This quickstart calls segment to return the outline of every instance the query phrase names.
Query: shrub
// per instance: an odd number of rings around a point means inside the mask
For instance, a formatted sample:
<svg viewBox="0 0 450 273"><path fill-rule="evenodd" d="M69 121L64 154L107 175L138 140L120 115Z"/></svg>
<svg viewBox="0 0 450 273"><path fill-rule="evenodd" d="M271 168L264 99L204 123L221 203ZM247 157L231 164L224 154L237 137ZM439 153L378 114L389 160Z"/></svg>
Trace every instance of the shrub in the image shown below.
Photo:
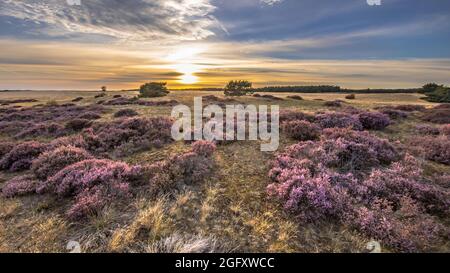
<svg viewBox="0 0 450 273"><path fill-rule="evenodd" d="M97 114L99 113L92 112L88 112L81 114L76 118L80 119L91 120L96 120L101 118L101 115Z"/></svg>
<svg viewBox="0 0 450 273"><path fill-rule="evenodd" d="M358 115L348 114L349 113L330 112L319 114L315 116L316 122L323 128L351 128L355 130L362 130L363 127L359 119Z"/></svg>
<svg viewBox="0 0 450 273"><path fill-rule="evenodd" d="M254 94L253 97L254 97L258 98L262 96L259 94Z"/></svg>
<svg viewBox="0 0 450 273"><path fill-rule="evenodd" d="M69 130L76 132L80 131L91 126L92 124L93 123L89 120L85 119L75 119L68 121L65 126L66 129Z"/></svg>
<svg viewBox="0 0 450 273"><path fill-rule="evenodd" d="M23 130L17 134L16 133L15 138L20 139L27 138L42 137L47 138L60 137L66 134L66 131L64 127L56 123L45 123L41 124L38 124L31 127Z"/></svg>
<svg viewBox="0 0 450 273"><path fill-rule="evenodd" d="M377 198L386 200L396 207L400 207L402 199L406 196L410 197L429 213L434 214L440 214L445 215L448 211L450 204L449 194L443 191L427 182L423 181L423 172L418 162L412 156L407 155L403 161L394 163L388 169L382 170L374 170L367 180L363 181L360 192L364 195L366 202L369 203L373 201Z"/></svg>
<svg viewBox="0 0 450 273"><path fill-rule="evenodd" d="M83 100L85 98L81 97L78 97L74 99L73 98L72 102L78 102Z"/></svg>
<svg viewBox="0 0 450 273"><path fill-rule="evenodd" d="M281 201L285 209L295 215L300 221L305 222L331 221L341 223L354 228L369 237L379 240L393 248L402 251L417 251L417 249L426 248L437 239L439 234L444 229L425 213L447 213L449 204L448 193L438 188L425 184L418 172L421 168L407 156L405 162L395 163L385 171L381 170L374 170L367 180L363 174L355 175L351 173L337 173L331 169L327 163L332 157L325 144L317 146L318 142L304 142L289 147L282 153L278 155L272 165L269 175L272 182L267 189L268 195Z"/></svg>
<svg viewBox="0 0 450 273"><path fill-rule="evenodd" d="M26 195L33 193L36 191L36 187L37 183L32 176L26 175L22 176L15 177L7 182L5 184L2 189L2 195L7 198Z"/></svg>
<svg viewBox="0 0 450 273"><path fill-rule="evenodd" d="M147 83L141 86L139 91L141 97L146 98L161 97L165 96L170 93L169 92L166 87L167 83L163 83L151 82L152 83Z"/></svg>
<svg viewBox="0 0 450 273"><path fill-rule="evenodd" d="M88 144L87 143L84 139L82 135L74 135L70 136L58 138L52 141L47 145L47 149L45 150L50 151L59 148L59 147L70 146L83 149L87 149L88 148Z"/></svg>
<svg viewBox="0 0 450 273"><path fill-rule="evenodd" d="M450 124L446 124L446 125L441 126L440 131L443 135L448 136L450 136Z"/></svg>
<svg viewBox="0 0 450 273"><path fill-rule="evenodd" d="M320 129L318 126L307 121L297 120L299 121L293 121L287 122L282 124L282 129L289 137L293 139L302 141L313 140L318 139L320 135Z"/></svg>
<svg viewBox="0 0 450 273"><path fill-rule="evenodd" d="M422 115L422 120L433 123L442 124L449 124L450 122L450 108L445 106L446 105L443 105L439 106L434 107L436 108L425 110L423 117Z"/></svg>
<svg viewBox="0 0 450 273"><path fill-rule="evenodd" d="M139 182L141 178L141 166L130 166L126 163L103 160L92 159L79 162L64 168L46 181L40 184L36 191L39 193L51 193L61 197L75 197L75 202L68 212L68 216L73 219L80 219L92 214L96 213L106 204L119 198L129 197L129 186Z"/></svg>
<svg viewBox="0 0 450 273"><path fill-rule="evenodd" d="M345 97L345 98L349 100L355 100L356 99L356 95L354 94L350 94Z"/></svg>
<svg viewBox="0 0 450 273"><path fill-rule="evenodd" d="M123 96L119 95L114 95L113 98L121 98Z"/></svg>
<svg viewBox="0 0 450 273"><path fill-rule="evenodd" d="M302 100L304 99L300 96L298 95L294 95L292 96L288 96L287 98L295 100Z"/></svg>
<svg viewBox="0 0 450 273"><path fill-rule="evenodd" d="M224 91L225 96L244 96L248 94L249 93L253 93L252 84L251 82L244 80L239 80L235 81L231 81L225 86Z"/></svg>
<svg viewBox="0 0 450 273"><path fill-rule="evenodd" d="M114 117L118 118L121 117L132 117L140 115L134 110L132 109L122 109L118 111L114 114Z"/></svg>
<svg viewBox="0 0 450 273"><path fill-rule="evenodd" d="M98 94L93 97L95 98L101 98L106 96L106 93L104 92L99 94Z"/></svg>
<svg viewBox="0 0 450 273"><path fill-rule="evenodd" d="M421 112L426 110L425 106L421 105L398 105L394 107L394 109L403 111L408 112L413 112L418 111L416 112Z"/></svg>
<svg viewBox="0 0 450 273"><path fill-rule="evenodd" d="M448 87L440 86L433 91L434 92L426 93L426 95L427 97L424 99L430 102L445 103L449 103L450 101L450 88Z"/></svg>
<svg viewBox="0 0 450 273"><path fill-rule="evenodd" d="M382 108L378 110L380 111L380 112L388 116L392 119L403 119L408 117L408 114L404 111L394 109L390 108Z"/></svg>
<svg viewBox="0 0 450 273"><path fill-rule="evenodd" d="M192 151L197 154L200 155L207 157L211 157L215 151L216 149L216 145L213 143L208 141L200 140L201 141L194 142L192 145Z"/></svg>
<svg viewBox="0 0 450 273"><path fill-rule="evenodd" d="M366 146L363 148L371 151L370 153L374 155L379 163L386 165L398 160L400 157L399 153L397 150L388 140L379 138L367 132L354 131L347 129L325 129L323 132L323 137L322 141L328 141L333 140L337 141L337 144L341 144L348 145L348 148L361 145ZM364 158L360 164L364 165Z"/></svg>
<svg viewBox="0 0 450 273"><path fill-rule="evenodd" d="M387 115L377 112L364 112L360 114L359 115L359 119L364 129L371 130L382 130L391 124L391 120L390 119Z"/></svg>
<svg viewBox="0 0 450 273"><path fill-rule="evenodd" d="M4 170L8 170L12 172L26 170L30 168L33 160L37 158L41 153L45 151L46 147L44 144L35 141L31 141L17 145L0 160L0 168Z"/></svg>
<svg viewBox="0 0 450 273"><path fill-rule="evenodd" d="M117 156L121 156L131 154L135 152L144 150L156 146L160 146L172 142L171 130L172 124L172 120L164 117L148 118L139 118L131 118L118 120L108 123L95 124L92 128L86 129L82 134L87 146L87 150L99 154L114 150L114 152Z"/></svg>
<svg viewBox="0 0 450 273"><path fill-rule="evenodd" d="M88 152L82 149L71 146L63 146L51 151L46 152L40 155L37 159L33 161L32 170L37 178L44 180L52 176L64 168L75 163L93 158Z"/></svg>
<svg viewBox="0 0 450 273"><path fill-rule="evenodd" d="M297 111L287 110L281 110L279 115L280 123L283 123L291 121L310 121L310 122L314 121L314 116L301 112Z"/></svg>
<svg viewBox="0 0 450 273"><path fill-rule="evenodd" d="M415 130L419 135L433 135L435 136L440 134L440 129L429 125L423 124L418 124L420 125L416 125Z"/></svg>
<svg viewBox="0 0 450 273"><path fill-rule="evenodd" d="M11 151L16 144L12 142L5 141L1 141L3 142L0 142L0 159L5 155Z"/></svg>
<svg viewBox="0 0 450 273"><path fill-rule="evenodd" d="M342 107L342 102L338 100L334 101L328 101L324 103L324 106L329 107Z"/></svg>
<svg viewBox="0 0 450 273"><path fill-rule="evenodd" d="M150 175L150 179L151 191L155 193L160 192L167 192L175 189L179 189L186 185L191 185L201 183L213 174L216 166L212 153L215 147L214 144L202 141L198 141L192 145L193 150L187 153L175 156L165 161L158 162L147 167L147 171Z"/></svg>
<svg viewBox="0 0 450 273"><path fill-rule="evenodd" d="M282 98L271 95L262 95L261 97L266 99L277 100L283 100Z"/></svg>
<svg viewBox="0 0 450 273"><path fill-rule="evenodd" d="M435 137L429 136L421 137L412 139L410 143L414 149L418 149L421 154L427 159L433 161L447 165L450 165L450 141L449 137L445 136Z"/></svg>

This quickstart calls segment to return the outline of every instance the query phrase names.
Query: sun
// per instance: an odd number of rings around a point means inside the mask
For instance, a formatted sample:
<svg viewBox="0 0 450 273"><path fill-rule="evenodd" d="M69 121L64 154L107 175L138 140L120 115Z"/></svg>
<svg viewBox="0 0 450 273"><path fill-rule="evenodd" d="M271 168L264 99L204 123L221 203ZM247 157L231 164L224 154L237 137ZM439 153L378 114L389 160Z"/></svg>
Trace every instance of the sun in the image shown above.
<svg viewBox="0 0 450 273"><path fill-rule="evenodd" d="M180 75L177 81L182 84L188 85L191 84L195 84L200 81L199 77L194 74L201 72L202 67L196 63L200 63L200 55L206 48L198 46L194 46L192 47L186 47L175 50L172 54L168 55L167 61L171 63L170 68L181 74Z"/></svg>
<svg viewBox="0 0 450 273"><path fill-rule="evenodd" d="M183 84L193 84L198 83L199 80L197 76L195 76L192 74L185 74L180 77L179 82Z"/></svg>

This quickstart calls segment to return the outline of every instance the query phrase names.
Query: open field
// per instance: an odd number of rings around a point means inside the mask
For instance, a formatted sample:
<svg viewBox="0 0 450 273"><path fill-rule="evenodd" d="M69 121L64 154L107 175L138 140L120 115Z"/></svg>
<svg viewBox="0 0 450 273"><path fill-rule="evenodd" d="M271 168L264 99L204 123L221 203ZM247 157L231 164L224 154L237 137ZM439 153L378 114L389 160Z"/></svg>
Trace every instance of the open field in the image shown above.
<svg viewBox="0 0 450 273"><path fill-rule="evenodd" d="M71 205L70 199L48 194L28 194L18 197L0 197L0 252L67 252L66 246L69 241L78 241L84 252L142 252L163 251L166 238L182 242L183 250L201 251L212 249L216 251L235 252L367 252L366 244L374 238L366 233L338 221L319 220L308 222L299 221L291 212L283 209L283 203L267 195L267 186L272 183L268 175L276 153L260 152L260 142L240 141L218 146L214 154L215 172L199 183L185 185L154 195L145 184L133 188L131 197L115 202L108 202L97 211L80 220L74 220L66 216L66 211ZM299 94L304 100L288 99L293 93L276 93L270 94L284 100L275 100L249 96L236 98L234 104L277 104L283 110L292 110L312 114L322 111L344 111L347 106L366 110L384 106L411 105L421 105L427 109L409 112L407 118L393 120L391 125L381 130L371 131L373 135L387 139L398 149L403 152L409 151L410 141L419 136L415 127L420 123L437 129L442 126L421 120L423 112L437 105L421 100L419 94L357 94L355 100L345 100L345 94ZM29 107L42 104L46 107L71 103L76 97L83 97L76 105L88 107L102 101L112 100L114 96L131 97L138 94L133 92L108 92L106 97L93 98L99 92L75 91L19 91L15 92L0 92L0 100L35 99L39 101L0 106L4 109L16 106ZM190 145L182 142L169 142L157 147L152 147L123 155L111 154L99 156L133 165L148 165L190 151ZM168 116L172 110L172 106L120 105L106 105L94 123L104 124L115 120L114 115L120 109L133 109L142 117ZM447 199L450 170L448 163L430 160L418 152L415 156L424 168L423 177L436 184ZM443 212L432 214L431 218L443 227L437 239L420 245L415 251L450 252L448 233L450 227L447 208ZM194 96L216 96L220 99L224 98L221 92L196 92L178 91L170 93L167 97L145 101L162 101L175 100L180 104L192 105ZM37 136L20 139L2 130L1 139L5 142L21 143L26 140L36 140L47 144L57 137ZM4 170L0 172L0 186L4 187L11 178L30 173L27 169L18 171ZM282 132L278 152L298 142ZM332 108L324 106L324 101L344 100L342 108ZM382 244L385 252L405 251L392 246ZM76 135L80 132L72 132L65 135ZM181 248L168 248L173 251Z"/></svg>

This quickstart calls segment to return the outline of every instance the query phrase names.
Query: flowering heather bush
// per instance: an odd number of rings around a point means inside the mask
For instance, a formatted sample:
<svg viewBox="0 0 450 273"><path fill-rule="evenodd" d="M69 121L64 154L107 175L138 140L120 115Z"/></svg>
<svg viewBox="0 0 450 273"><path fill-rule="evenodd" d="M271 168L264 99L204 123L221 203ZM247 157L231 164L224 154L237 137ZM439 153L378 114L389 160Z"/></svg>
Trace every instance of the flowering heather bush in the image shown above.
<svg viewBox="0 0 450 273"><path fill-rule="evenodd" d="M114 117L118 118L121 117L132 117L140 115L134 110L132 109L122 109L118 111L114 114Z"/></svg>
<svg viewBox="0 0 450 273"><path fill-rule="evenodd" d="M64 168L46 181L40 184L36 191L39 193L53 193L60 197L75 197L75 202L68 212L68 216L73 219L80 219L89 215L94 214L106 204L117 198L129 197L129 187L141 179L141 166L130 166L125 163L106 160L91 159L79 162Z"/></svg>
<svg viewBox="0 0 450 273"><path fill-rule="evenodd" d="M323 138L325 141L335 140L339 144L344 144L344 148L347 144L347 148L355 147L359 147L366 146L361 150L369 150L371 154L376 157L376 161L382 164L389 164L400 159L399 153L396 149L388 140L379 138L367 132L363 132L355 131L347 129L341 129L337 128L335 129L325 129L323 132ZM358 149L350 149L349 152L354 152L358 151ZM355 161L356 155L352 155L353 156L349 158ZM348 153L345 151L344 155ZM363 164L362 162L359 164Z"/></svg>
<svg viewBox="0 0 450 273"><path fill-rule="evenodd" d="M43 124L38 124L25 129L15 135L15 138L19 139L30 138L40 137L49 138L60 137L66 134L67 133L64 127L56 123L41 123Z"/></svg>
<svg viewBox="0 0 450 273"><path fill-rule="evenodd" d="M390 108L381 108L379 111L384 114L388 116L392 119L403 119L408 117L408 113L404 111L394 109Z"/></svg>
<svg viewBox="0 0 450 273"><path fill-rule="evenodd" d="M355 130L362 130L363 127L359 119L358 115L354 115L346 113L338 112L328 112L326 113L317 114L315 118L317 124L318 124L323 128L351 128Z"/></svg>
<svg viewBox="0 0 450 273"><path fill-rule="evenodd" d="M421 105L398 105L393 107L394 109L403 111L408 112L412 112L416 111L421 112L426 110L425 106Z"/></svg>
<svg viewBox="0 0 450 273"><path fill-rule="evenodd" d="M450 138L447 136L433 137L429 136L427 137L423 137L415 138L411 140L412 147L418 147L419 150L426 159L440 163L450 165Z"/></svg>
<svg viewBox="0 0 450 273"><path fill-rule="evenodd" d="M52 176L64 168L75 163L93 158L88 152L83 149L72 147L74 146L63 146L44 153L40 155L37 159L33 161L32 170L37 178L41 180L46 180L47 178Z"/></svg>
<svg viewBox="0 0 450 273"><path fill-rule="evenodd" d="M3 141L1 142L0 143L0 159L5 155L11 151L16 144L12 142Z"/></svg>
<svg viewBox="0 0 450 273"><path fill-rule="evenodd" d="M303 120L312 122L313 120L314 122L314 116L301 112L288 110L281 110L280 113L279 117L280 119L280 123L282 123L292 121L299 121Z"/></svg>
<svg viewBox="0 0 450 273"><path fill-rule="evenodd" d="M415 131L420 135L433 135L435 136L440 134L440 130L439 128L424 124L420 124L415 127Z"/></svg>
<svg viewBox="0 0 450 273"><path fill-rule="evenodd" d="M450 195L441 189L423 180L423 175L421 167L414 157L407 155L403 161L392 164L390 168L383 170L374 170L368 178L361 185L359 192L363 194L366 203L372 203L376 198L386 200L396 207L400 206L402 198L406 196L410 197L429 213L436 214L447 214L450 206Z"/></svg>
<svg viewBox="0 0 450 273"><path fill-rule="evenodd" d="M269 175L272 182L267 189L268 194L282 202L286 210L296 215L300 221L308 222L327 221L336 221L352 227L363 233L367 236L379 240L393 248L403 251L414 251L425 248L438 237L441 227L425 212L440 214L448 214L449 198L448 191L426 184L417 174L419 167L407 156L403 163L395 163L387 170L374 170L368 178L362 172L355 175L351 173L335 173L326 162L332 159L327 148L317 144L321 142L304 142L289 147L276 157Z"/></svg>
<svg viewBox="0 0 450 273"><path fill-rule="evenodd" d="M445 135L446 136L450 136L450 124L445 124L447 125L443 125L440 129L441 134Z"/></svg>
<svg viewBox="0 0 450 273"><path fill-rule="evenodd" d="M450 108L445 105L439 105L432 109L429 109L425 111L423 117L422 115L422 120L433 123L442 124L450 124Z"/></svg>
<svg viewBox="0 0 450 273"><path fill-rule="evenodd" d="M33 160L37 158L41 153L45 151L46 147L44 144L34 141L29 141L31 142L26 142L18 145L14 147L11 151L4 155L0 162L0 169L4 170L8 170L12 172L26 170L30 168Z"/></svg>
<svg viewBox="0 0 450 273"><path fill-rule="evenodd" d="M58 138L54 140L47 144L47 151L49 151L65 146L70 146L83 149L87 149L88 145L84 139L82 135L71 135L73 136L69 136Z"/></svg>
<svg viewBox="0 0 450 273"><path fill-rule="evenodd" d="M201 140L192 144L192 151L197 154L203 156L207 157L211 157L215 151L216 150L216 146L214 143L207 141Z"/></svg>
<svg viewBox="0 0 450 273"><path fill-rule="evenodd" d="M92 120L96 120L101 118L101 115L95 112L88 112L81 114L76 117L80 119Z"/></svg>
<svg viewBox="0 0 450 273"><path fill-rule="evenodd" d="M2 189L2 195L7 198L8 198L30 194L35 192L37 183L32 176L26 175L25 176L21 176L15 177L7 182L5 184Z"/></svg>
<svg viewBox="0 0 450 273"><path fill-rule="evenodd" d="M181 188L185 185L197 184L202 182L213 174L216 166L213 157L213 152L215 149L215 145L204 141L198 141L192 145L192 151L184 154L174 156L166 161L163 161L147 166L146 171L150 176L150 183L152 192L167 192L174 189Z"/></svg>
<svg viewBox="0 0 450 273"><path fill-rule="evenodd" d="M92 124L91 120L83 119L76 118L69 121L65 124L65 128L68 130L76 132L80 131L91 126Z"/></svg>
<svg viewBox="0 0 450 273"><path fill-rule="evenodd" d="M286 133L289 137L293 139L302 141L313 140L318 139L320 136L320 129L318 126L307 121L303 121L299 120L300 121L293 121L287 122L282 124L282 131Z"/></svg>
<svg viewBox="0 0 450 273"><path fill-rule="evenodd" d="M115 98L111 100L102 103L105 105L131 105L152 106L175 106L179 104L178 101L173 100L159 101L154 101L140 100L140 99L136 97L132 98L118 97L120 98Z"/></svg>
<svg viewBox="0 0 450 273"><path fill-rule="evenodd" d="M9 136L18 134L23 131L33 127L34 126L35 126L33 123L24 121L0 121L0 132L1 134Z"/></svg>
<svg viewBox="0 0 450 273"><path fill-rule="evenodd" d="M69 121L83 115L88 113L93 114L99 115L103 113L105 109L101 106L97 105L79 106L73 104L59 105L50 104L48 105L44 105L25 108L20 109L19 111L15 111L11 113L2 115L0 117L0 122L27 122L35 124L38 123L53 122L57 123Z"/></svg>
<svg viewBox="0 0 450 273"><path fill-rule="evenodd" d="M172 141L171 132L172 120L164 117L148 118L131 118L118 120L108 123L102 123L96 124L91 128L85 130L82 134L84 139L87 144L87 150L96 153L103 153L114 150L116 155L121 156L144 150L153 147L163 145Z"/></svg>
<svg viewBox="0 0 450 273"><path fill-rule="evenodd" d="M364 112L360 114L359 115L359 119L364 129L371 130L382 130L391 124L391 122L390 118L386 115L382 113L378 112Z"/></svg>

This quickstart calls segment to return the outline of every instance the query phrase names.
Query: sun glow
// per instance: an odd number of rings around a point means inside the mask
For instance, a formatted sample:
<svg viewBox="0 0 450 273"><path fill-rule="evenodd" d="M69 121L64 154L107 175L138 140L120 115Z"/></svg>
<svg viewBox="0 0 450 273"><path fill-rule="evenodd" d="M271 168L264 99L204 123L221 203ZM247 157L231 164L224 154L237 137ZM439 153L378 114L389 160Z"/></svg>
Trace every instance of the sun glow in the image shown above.
<svg viewBox="0 0 450 273"><path fill-rule="evenodd" d="M203 47L196 47L188 47L179 49L167 56L167 61L173 63L170 68L181 74L179 78L178 77L178 82L182 84L194 84L200 81L199 77L194 74L201 72L201 66L194 63L199 62L199 55L206 49Z"/></svg>

